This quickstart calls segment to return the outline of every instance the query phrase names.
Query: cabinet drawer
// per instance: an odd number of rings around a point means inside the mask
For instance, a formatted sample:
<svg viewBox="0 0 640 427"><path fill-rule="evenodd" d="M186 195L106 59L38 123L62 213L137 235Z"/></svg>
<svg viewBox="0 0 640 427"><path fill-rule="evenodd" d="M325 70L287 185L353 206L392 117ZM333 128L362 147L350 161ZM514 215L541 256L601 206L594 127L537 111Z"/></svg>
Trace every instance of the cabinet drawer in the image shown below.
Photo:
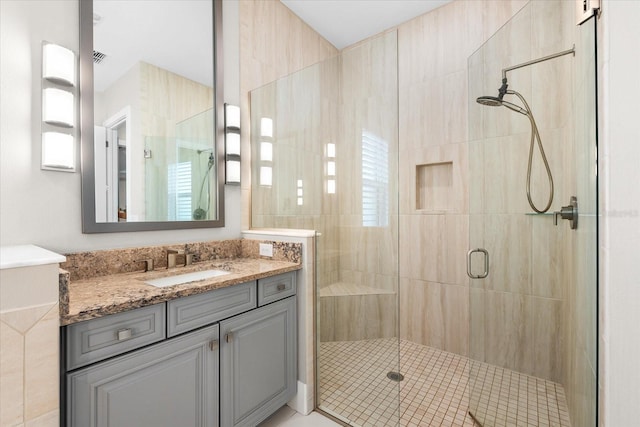
<svg viewBox="0 0 640 427"><path fill-rule="evenodd" d="M296 288L295 271L259 280L258 283L258 305L261 306L296 294Z"/></svg>
<svg viewBox="0 0 640 427"><path fill-rule="evenodd" d="M165 339L165 304L158 304L125 312L77 323L67 327L66 348L67 371L83 366Z"/></svg>
<svg viewBox="0 0 640 427"><path fill-rule="evenodd" d="M256 282L254 281L216 290L205 293L177 299L168 302L168 336L171 337L218 321L252 309L256 308Z"/></svg>

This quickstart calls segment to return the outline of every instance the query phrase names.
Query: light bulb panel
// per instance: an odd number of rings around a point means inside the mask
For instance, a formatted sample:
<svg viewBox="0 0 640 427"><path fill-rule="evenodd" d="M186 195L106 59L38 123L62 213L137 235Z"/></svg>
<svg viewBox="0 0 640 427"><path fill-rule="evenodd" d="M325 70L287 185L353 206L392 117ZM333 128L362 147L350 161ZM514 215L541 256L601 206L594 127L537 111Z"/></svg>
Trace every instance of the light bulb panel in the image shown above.
<svg viewBox="0 0 640 427"><path fill-rule="evenodd" d="M238 106L227 104L225 104L225 124L226 128L240 129L240 109Z"/></svg>
<svg viewBox="0 0 640 427"><path fill-rule="evenodd" d="M240 134L236 133L227 133L225 137L226 139L226 154L231 155L240 156Z"/></svg>
<svg viewBox="0 0 640 427"><path fill-rule="evenodd" d="M43 121L49 124L71 128L74 127L75 119L74 96L71 92L55 88L45 88L43 91Z"/></svg>
<svg viewBox="0 0 640 427"><path fill-rule="evenodd" d="M261 117L260 132L260 136L265 137L269 137L269 138L273 137L273 120L270 118L263 117L262 119Z"/></svg>
<svg viewBox="0 0 640 427"><path fill-rule="evenodd" d="M74 135L51 131L42 133L42 169L57 170L62 170L71 172L75 171Z"/></svg>
<svg viewBox="0 0 640 427"><path fill-rule="evenodd" d="M241 175L240 162L239 160L226 160L226 184L239 184L241 179Z"/></svg>
<svg viewBox="0 0 640 427"><path fill-rule="evenodd" d="M55 44L49 43L43 43L43 78L58 84L69 86L75 86L76 82L76 62L75 53L71 50Z"/></svg>

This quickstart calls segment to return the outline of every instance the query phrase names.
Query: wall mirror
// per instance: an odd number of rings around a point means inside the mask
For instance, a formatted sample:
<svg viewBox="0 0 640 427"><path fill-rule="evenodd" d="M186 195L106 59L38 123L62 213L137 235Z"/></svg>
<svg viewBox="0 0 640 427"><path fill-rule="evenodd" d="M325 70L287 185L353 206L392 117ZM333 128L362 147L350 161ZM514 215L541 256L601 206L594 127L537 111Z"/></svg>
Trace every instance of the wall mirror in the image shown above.
<svg viewBox="0 0 640 427"><path fill-rule="evenodd" d="M222 0L80 0L80 109L82 176L82 216L84 233L116 232L215 227L224 227L224 110L222 88Z"/></svg>

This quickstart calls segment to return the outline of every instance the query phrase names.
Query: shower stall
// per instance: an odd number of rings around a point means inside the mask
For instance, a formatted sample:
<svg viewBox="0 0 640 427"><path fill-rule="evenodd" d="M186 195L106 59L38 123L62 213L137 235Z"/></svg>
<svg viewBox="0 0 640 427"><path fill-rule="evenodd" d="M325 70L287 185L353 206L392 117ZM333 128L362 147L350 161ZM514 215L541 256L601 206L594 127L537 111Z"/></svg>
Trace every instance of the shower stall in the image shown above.
<svg viewBox="0 0 640 427"><path fill-rule="evenodd" d="M450 26L462 8L467 12L481 2L455 2L430 14L341 51L337 56L251 91L252 228L316 229L315 351L317 408L346 426L595 426L597 401L597 221L595 27L592 20L576 27L572 1L527 2L500 29L455 62L441 46L458 31ZM501 80L507 68L508 83ZM508 108L488 108L489 103Z"/></svg>

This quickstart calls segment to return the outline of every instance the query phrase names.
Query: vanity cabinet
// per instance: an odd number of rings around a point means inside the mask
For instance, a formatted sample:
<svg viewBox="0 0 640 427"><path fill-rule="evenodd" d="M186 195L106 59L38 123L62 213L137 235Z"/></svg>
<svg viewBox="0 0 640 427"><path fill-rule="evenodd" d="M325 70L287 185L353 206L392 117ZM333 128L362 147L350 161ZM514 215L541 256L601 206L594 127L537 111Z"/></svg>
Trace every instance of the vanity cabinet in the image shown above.
<svg viewBox="0 0 640 427"><path fill-rule="evenodd" d="M215 325L113 359L77 371L68 375L68 425L76 427L133 427L165 427L188 426L217 427L219 417L219 354L218 350L219 326Z"/></svg>
<svg viewBox="0 0 640 427"><path fill-rule="evenodd" d="M221 427L255 426L290 400L295 395L297 382L296 373L296 298L292 296L236 317L221 322Z"/></svg>
<svg viewBox="0 0 640 427"><path fill-rule="evenodd" d="M255 426L295 396L297 381L297 344L295 272L283 274L133 310L73 324L62 329L65 379L62 394L66 407L61 425L72 427L208 427Z"/></svg>

